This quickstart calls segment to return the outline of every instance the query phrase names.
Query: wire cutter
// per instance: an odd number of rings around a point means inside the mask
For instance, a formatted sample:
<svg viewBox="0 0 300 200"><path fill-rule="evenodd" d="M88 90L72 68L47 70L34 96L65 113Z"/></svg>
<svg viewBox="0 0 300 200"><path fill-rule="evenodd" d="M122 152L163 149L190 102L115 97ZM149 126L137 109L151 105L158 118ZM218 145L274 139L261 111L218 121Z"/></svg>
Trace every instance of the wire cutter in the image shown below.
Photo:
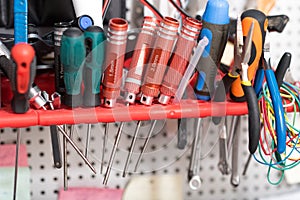
<svg viewBox="0 0 300 200"><path fill-rule="evenodd" d="M261 92L262 83L264 78L265 77L272 101L275 117L275 121L277 140L277 152L281 154L281 153L285 152L286 146L286 126L282 101L276 77L274 72L270 64L270 42L269 37L267 32L265 39L265 41L263 51L263 55L260 62L261 67L258 71L256 77L257 77L255 81L254 87L257 95Z"/></svg>

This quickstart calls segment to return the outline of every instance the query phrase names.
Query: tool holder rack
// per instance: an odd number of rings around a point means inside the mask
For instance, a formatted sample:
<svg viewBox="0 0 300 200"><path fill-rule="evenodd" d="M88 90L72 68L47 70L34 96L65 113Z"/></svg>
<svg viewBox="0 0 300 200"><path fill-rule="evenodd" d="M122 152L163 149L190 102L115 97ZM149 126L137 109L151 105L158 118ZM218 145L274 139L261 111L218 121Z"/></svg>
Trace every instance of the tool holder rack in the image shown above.
<svg viewBox="0 0 300 200"><path fill-rule="evenodd" d="M0 110L0 128L10 127L14 128L36 126L44 126L66 124L80 124L104 122L118 122L125 121L170 119L185 118L202 118L212 116L239 115L244 115L248 113L247 105L245 102L241 103L227 101L222 103L199 101L198 100L186 99L182 100L178 103L166 105L154 104L151 106L146 106L139 104L126 106L122 103L118 103L117 106L112 109L99 106L94 108L73 108L73 109L62 106L62 108L54 110L42 110L30 109L26 114L14 114L8 104L11 95L10 92L9 80L2 78L2 96L7 98L2 100L7 105ZM50 85L54 86L54 77L52 73L40 75L36 78L36 82L40 87L48 92L54 90L53 88L49 88ZM291 112L293 108L289 107L286 111Z"/></svg>

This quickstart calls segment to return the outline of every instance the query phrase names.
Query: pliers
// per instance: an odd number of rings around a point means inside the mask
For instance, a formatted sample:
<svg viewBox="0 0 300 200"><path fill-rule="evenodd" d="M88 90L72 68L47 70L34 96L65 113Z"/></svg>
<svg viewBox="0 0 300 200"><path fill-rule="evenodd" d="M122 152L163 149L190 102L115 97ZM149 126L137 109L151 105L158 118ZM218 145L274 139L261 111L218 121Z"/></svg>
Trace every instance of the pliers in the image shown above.
<svg viewBox="0 0 300 200"><path fill-rule="evenodd" d="M285 152L286 148L286 126L282 101L280 94L278 85L275 74L270 65L270 41L267 32L266 36L263 51L263 55L260 62L261 66L257 72L256 78L254 86L257 95L259 94L261 90L264 77L266 78L267 85L269 89L272 102L274 110L275 118L277 141L277 152L281 154L281 153Z"/></svg>
<svg viewBox="0 0 300 200"><path fill-rule="evenodd" d="M237 23L237 31L235 36L234 45L234 63L233 67L228 74L223 77L221 84L224 84L225 89L219 84L216 90L213 100L219 102L225 101L226 92L228 93L232 83L241 75L242 82L241 80L242 87L246 97L248 110L249 136L249 144L248 148L250 153L253 154L256 150L259 143L260 133L260 114L259 110L257 97L251 83L248 78L248 63L251 56L252 38L254 27L253 21L250 25L245 42L243 42L243 32L240 18L238 18Z"/></svg>

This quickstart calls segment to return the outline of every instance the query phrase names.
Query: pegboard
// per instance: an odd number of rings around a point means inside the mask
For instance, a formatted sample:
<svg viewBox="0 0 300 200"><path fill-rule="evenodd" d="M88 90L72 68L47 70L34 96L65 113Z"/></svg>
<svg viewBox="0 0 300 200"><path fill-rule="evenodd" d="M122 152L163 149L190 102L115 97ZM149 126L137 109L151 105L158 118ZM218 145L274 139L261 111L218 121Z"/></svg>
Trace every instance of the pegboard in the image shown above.
<svg viewBox="0 0 300 200"><path fill-rule="evenodd" d="M268 183L266 178L267 168L251 160L247 175L242 177L239 187L235 188L230 185L230 176L222 175L217 166L219 153L217 140L218 138L217 127L211 126L207 135L202 137L203 141L202 154L203 158L200 167L200 174L203 185L199 191L192 191L187 184L187 172L189 163L192 139L193 139L192 130L194 119L189 119L188 145L185 150L176 149L176 132L175 127L176 121L160 121L150 142L137 173L128 174L126 178L122 178L122 172L136 122L126 123L108 184L109 188L124 188L132 176L137 176L145 174L179 174L183 177L184 195L186 200L207 199L259 199L263 197L274 196L287 192L300 190L298 185L287 185L284 181L278 186L273 186ZM49 200L56 199L58 192L63 186L63 171L53 167L49 127L30 127L23 128L21 142L27 146L31 177L31 192L32 200ZM271 33L271 52L274 67L285 51L292 52L291 72L296 80L300 80L300 69L298 65L300 54L297 50L300 46L300 32L299 21L300 1L296 0L283 1L278 0L275 7L270 14L285 14L289 16L290 20L283 33ZM95 176L80 158L70 145L68 145L68 187L102 187L103 174L99 174L104 130L105 124L92 124L89 154L88 160L92 162L97 171ZM241 173L248 155L247 148L247 119L244 115L242 122L240 142L240 171ZM143 144L150 122L143 122L129 169L133 169L140 148ZM87 125L76 125L73 139L84 152ZM16 129L1 129L0 136L0 144L14 143L16 139ZM142 12L140 4L135 4L136 0L130 0L128 4L127 19L134 19ZM118 123L111 123L110 128L109 138L105 155L107 162L113 143ZM246 5L245 1L230 0L231 16L239 13ZM274 180L278 180L278 172L271 176ZM132 4L137 6L130 6Z"/></svg>

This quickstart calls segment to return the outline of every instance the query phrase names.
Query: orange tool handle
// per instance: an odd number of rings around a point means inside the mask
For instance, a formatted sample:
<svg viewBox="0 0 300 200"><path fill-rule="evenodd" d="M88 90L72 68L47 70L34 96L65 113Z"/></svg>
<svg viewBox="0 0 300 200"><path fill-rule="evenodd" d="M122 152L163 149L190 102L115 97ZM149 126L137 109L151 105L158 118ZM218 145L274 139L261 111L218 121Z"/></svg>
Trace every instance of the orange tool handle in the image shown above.
<svg viewBox="0 0 300 200"><path fill-rule="evenodd" d="M254 26L252 42L251 55L250 61L248 63L249 66L248 71L248 78L251 82L252 81L254 77L259 64L259 61L262 54L264 44L265 36L268 24L268 22L265 14L258 10L252 9L244 12L241 16L243 33L243 34L245 38L251 26L251 23L254 22ZM237 101L245 101L245 96L241 85L241 81L238 77L232 84L231 88L231 92L230 95L232 100Z"/></svg>

